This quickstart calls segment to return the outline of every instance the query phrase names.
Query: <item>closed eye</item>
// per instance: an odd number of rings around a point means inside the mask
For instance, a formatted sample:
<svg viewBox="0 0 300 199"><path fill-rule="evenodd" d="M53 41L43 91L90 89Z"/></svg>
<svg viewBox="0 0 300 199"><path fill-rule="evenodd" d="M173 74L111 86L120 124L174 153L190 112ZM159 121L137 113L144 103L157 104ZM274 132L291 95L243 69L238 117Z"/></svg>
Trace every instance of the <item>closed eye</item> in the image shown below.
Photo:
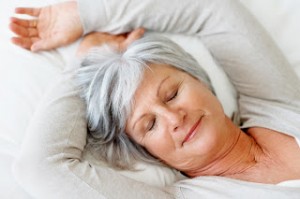
<svg viewBox="0 0 300 199"><path fill-rule="evenodd" d="M176 98L178 93L178 90L176 89L167 100L167 102L172 100Z"/></svg>
<svg viewBox="0 0 300 199"><path fill-rule="evenodd" d="M149 123L147 129L149 130L147 131L152 131L154 129L156 122L156 118L153 118Z"/></svg>
<svg viewBox="0 0 300 199"><path fill-rule="evenodd" d="M166 102L168 102L176 98L177 97L179 92L182 88L182 84L184 80L183 80L179 82L175 87L172 93L167 97Z"/></svg>

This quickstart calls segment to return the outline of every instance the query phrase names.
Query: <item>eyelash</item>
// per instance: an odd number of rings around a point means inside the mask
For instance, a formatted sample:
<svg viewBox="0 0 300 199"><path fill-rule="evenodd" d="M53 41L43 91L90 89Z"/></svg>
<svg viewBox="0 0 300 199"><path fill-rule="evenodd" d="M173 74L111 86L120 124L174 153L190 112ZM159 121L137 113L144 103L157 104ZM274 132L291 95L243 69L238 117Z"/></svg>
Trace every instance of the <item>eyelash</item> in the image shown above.
<svg viewBox="0 0 300 199"><path fill-rule="evenodd" d="M172 100L176 98L178 93L178 89L177 88L176 92L172 93L172 94L167 100L167 102Z"/></svg>
<svg viewBox="0 0 300 199"><path fill-rule="evenodd" d="M148 130L148 131L152 131L155 126L156 122L156 118L155 117L152 121L151 119L152 124Z"/></svg>

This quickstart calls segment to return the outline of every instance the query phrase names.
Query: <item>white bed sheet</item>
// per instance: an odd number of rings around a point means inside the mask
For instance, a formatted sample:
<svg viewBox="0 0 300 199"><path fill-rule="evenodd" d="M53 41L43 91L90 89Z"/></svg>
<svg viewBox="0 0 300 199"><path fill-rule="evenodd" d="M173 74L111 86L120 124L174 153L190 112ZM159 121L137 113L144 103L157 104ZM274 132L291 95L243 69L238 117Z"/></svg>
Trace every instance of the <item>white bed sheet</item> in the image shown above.
<svg viewBox="0 0 300 199"><path fill-rule="evenodd" d="M21 145L25 130L44 92L51 83L52 79L64 68L65 64L64 54L60 52L67 52L64 50L45 52L38 54L33 54L10 44L9 39L12 35L8 29L8 18L12 15L14 6L34 6L45 5L54 1L22 0L2 0L0 3L0 54L1 58L0 73L0 158L0 194L2 199L11 198L16 199L31 198L28 194L22 190L14 180L11 170L12 163ZM300 35L300 26L298 25L300 20L300 1L292 0L241 0L255 15L267 29L283 51L300 77L300 41L297 36Z"/></svg>
<svg viewBox="0 0 300 199"><path fill-rule="evenodd" d="M24 4L24 1L18 0L9 1L9 0L0 1L0 55L1 59L0 72L0 96L1 100L0 105L0 185L0 198L7 199L27 199L31 198L15 181L11 171L11 166L21 144L24 133L36 105L42 94L40 88L45 89L47 85L41 80L47 77L51 78L58 69L47 63L48 63L47 59L53 59L50 54L43 56L33 56L29 53L19 49L9 43L9 39L12 35L8 29L9 16L12 15L14 7ZM32 1L27 1L25 5L41 5L47 3L34 0ZM31 93L25 91L30 88ZM41 70L49 73L40 73ZM22 106L22 110L18 108ZM38 89L36 84L39 84ZM37 69L39 65L41 68Z"/></svg>

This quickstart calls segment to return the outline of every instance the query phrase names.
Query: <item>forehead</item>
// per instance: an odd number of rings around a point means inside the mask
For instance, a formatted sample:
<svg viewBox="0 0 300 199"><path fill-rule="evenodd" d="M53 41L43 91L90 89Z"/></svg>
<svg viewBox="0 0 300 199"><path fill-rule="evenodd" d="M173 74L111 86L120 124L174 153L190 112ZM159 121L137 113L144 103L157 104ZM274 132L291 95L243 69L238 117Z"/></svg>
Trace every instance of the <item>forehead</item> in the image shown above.
<svg viewBox="0 0 300 199"><path fill-rule="evenodd" d="M163 64L151 64L144 72L142 80L136 91L136 92L134 97L136 102L138 99L146 94L152 94L152 92L156 92L158 88L162 81L169 77L176 76L183 72L171 66Z"/></svg>
<svg viewBox="0 0 300 199"><path fill-rule="evenodd" d="M139 85L135 93L133 102L132 107L132 111L128 119L128 123L130 123L130 120L134 118L135 115L138 115L139 112L143 111L155 100L160 83L170 77L179 77L179 75L183 73L183 72L171 66L163 64L150 64L149 67L144 72L142 80Z"/></svg>

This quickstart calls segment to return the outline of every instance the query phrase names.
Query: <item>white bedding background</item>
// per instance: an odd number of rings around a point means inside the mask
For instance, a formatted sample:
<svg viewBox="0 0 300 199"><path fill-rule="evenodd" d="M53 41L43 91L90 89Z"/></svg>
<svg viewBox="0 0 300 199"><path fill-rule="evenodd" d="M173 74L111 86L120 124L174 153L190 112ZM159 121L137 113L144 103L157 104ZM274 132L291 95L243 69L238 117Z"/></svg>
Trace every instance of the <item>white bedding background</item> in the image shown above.
<svg viewBox="0 0 300 199"><path fill-rule="evenodd" d="M9 199L17 199L30 198L30 196L15 182L10 168L14 158L18 153L28 124L44 92L51 83L54 78L65 66L65 58L72 48L56 50L35 54L19 48L10 44L9 39L12 35L8 29L9 18L13 13L13 8L17 6L37 6L46 5L55 1L23 0L1 0L0 5L0 100L0 198ZM266 28L283 51L294 68L300 77L300 27L299 23L300 19L300 1L294 0L241 0L255 15ZM228 107L227 113L233 109L232 99L222 92L223 101ZM220 81L214 81L219 85L226 84L226 78ZM210 73L217 73L222 76L222 72L214 72L218 69L211 69ZM183 46L187 40L182 39ZM189 47L191 51L195 51L193 47ZM203 50L202 55L207 52Z"/></svg>

